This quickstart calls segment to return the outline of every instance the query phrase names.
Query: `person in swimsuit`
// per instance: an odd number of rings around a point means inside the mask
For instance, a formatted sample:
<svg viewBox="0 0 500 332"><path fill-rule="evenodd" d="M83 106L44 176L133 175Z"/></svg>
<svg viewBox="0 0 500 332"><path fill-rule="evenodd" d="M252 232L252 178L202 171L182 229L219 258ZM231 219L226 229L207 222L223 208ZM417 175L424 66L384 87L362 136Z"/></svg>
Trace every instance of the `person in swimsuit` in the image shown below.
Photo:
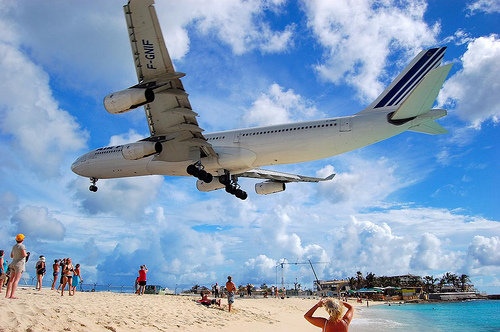
<svg viewBox="0 0 500 332"><path fill-rule="evenodd" d="M62 297L64 293L64 289L66 285L67 283L68 285L68 292L71 297L72 295L71 288L73 275L72 274L74 270L74 267L72 263L71 258L67 258L66 260L66 264L63 269L62 272L63 279L63 283L61 291L61 295Z"/></svg>
<svg viewBox="0 0 500 332"><path fill-rule="evenodd" d="M57 278L59 274L60 265L59 264L60 260L56 260L58 259L54 260L53 269L53 281L51 289L54 290L55 290L55 284L57 280Z"/></svg>
<svg viewBox="0 0 500 332"><path fill-rule="evenodd" d="M73 294L74 295L76 291L76 289L79 283L84 281L81 278L80 264L76 264L75 268L73 272L72 288Z"/></svg>
<svg viewBox="0 0 500 332"><path fill-rule="evenodd" d="M25 236L22 234L18 234L16 237L16 245L12 248L11 257L13 259L10 265L10 270L11 270L6 292L6 298L16 299L15 294L16 289L23 272L25 271L25 267L26 257L29 256L23 243Z"/></svg>
<svg viewBox="0 0 500 332"><path fill-rule="evenodd" d="M235 285L233 281L232 283L232 277L230 276L228 276L228 280L226 284L226 288L228 293L228 304L229 308L228 311L231 312L231 308L233 303L234 303L234 298L236 290L237 290Z"/></svg>
<svg viewBox="0 0 500 332"><path fill-rule="evenodd" d="M208 290L205 291L201 291L202 299L198 301L200 303L204 305L209 306L213 304L215 305L216 303L219 307L221 303L221 300L219 299L210 299L208 296L212 293Z"/></svg>
<svg viewBox="0 0 500 332"><path fill-rule="evenodd" d="M7 278L7 275L6 275L8 267L7 264L6 260L4 260L4 250L0 250L0 294L2 290L2 288Z"/></svg>
<svg viewBox="0 0 500 332"><path fill-rule="evenodd" d="M42 254L39 258L39 260L36 264L36 270L37 280L36 289L40 291L42 287L42 283L43 277L44 276L46 272L46 267L45 258Z"/></svg>
<svg viewBox="0 0 500 332"><path fill-rule="evenodd" d="M315 326L322 328L322 332L347 332L350 323L353 317L354 311L354 307L346 302L341 302L331 299L322 299L309 310L304 316L305 319ZM312 316L318 307L324 307L329 315L329 320L322 317L314 317ZM348 309L343 315L344 307Z"/></svg>

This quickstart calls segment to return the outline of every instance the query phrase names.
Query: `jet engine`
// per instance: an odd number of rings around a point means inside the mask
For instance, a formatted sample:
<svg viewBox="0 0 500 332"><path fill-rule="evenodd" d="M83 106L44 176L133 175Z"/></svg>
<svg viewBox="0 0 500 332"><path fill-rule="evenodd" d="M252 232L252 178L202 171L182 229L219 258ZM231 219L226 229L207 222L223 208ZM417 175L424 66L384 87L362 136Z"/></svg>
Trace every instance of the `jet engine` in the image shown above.
<svg viewBox="0 0 500 332"><path fill-rule="evenodd" d="M155 97L153 90L149 88L130 88L125 90L112 93L108 95L104 98L104 106L107 111L112 114L124 113L131 110L148 103L154 101Z"/></svg>
<svg viewBox="0 0 500 332"><path fill-rule="evenodd" d="M209 183L207 183L201 180L197 180L196 185L196 186L198 190L203 192L207 192L220 189L225 188L225 184L223 184L218 181L212 181Z"/></svg>
<svg viewBox="0 0 500 332"><path fill-rule="evenodd" d="M266 182L258 183L255 186L255 190L257 194L262 195L266 195L270 194L284 191L286 188L285 183L281 182L271 181L264 181Z"/></svg>
<svg viewBox="0 0 500 332"><path fill-rule="evenodd" d="M134 143L123 145L122 154L125 159L130 160L136 160L141 159L154 154L161 153L162 149L161 143L157 142L138 142Z"/></svg>

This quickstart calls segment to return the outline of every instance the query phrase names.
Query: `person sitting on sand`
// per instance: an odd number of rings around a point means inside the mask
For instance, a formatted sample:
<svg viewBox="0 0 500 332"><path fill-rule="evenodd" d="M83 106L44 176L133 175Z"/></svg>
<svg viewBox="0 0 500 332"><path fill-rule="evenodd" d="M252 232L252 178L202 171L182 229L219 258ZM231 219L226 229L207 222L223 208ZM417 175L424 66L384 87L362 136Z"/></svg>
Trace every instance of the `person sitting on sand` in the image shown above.
<svg viewBox="0 0 500 332"><path fill-rule="evenodd" d="M336 300L330 299L322 299L309 310L303 317L312 324L318 327L322 328L322 332L335 332L339 331L343 332L347 332L350 323L353 317L354 311L354 307L346 302L340 302ZM318 307L324 307L330 316L328 320L322 317L314 317L312 316ZM342 315L344 307L347 308L347 312L343 315Z"/></svg>
<svg viewBox="0 0 500 332"><path fill-rule="evenodd" d="M216 303L219 307L221 304L221 300L219 299L210 299L208 296L212 293L208 290L204 291L206 292L202 291L201 292L202 299L198 301L200 304L204 305L209 306L213 304L215 305Z"/></svg>

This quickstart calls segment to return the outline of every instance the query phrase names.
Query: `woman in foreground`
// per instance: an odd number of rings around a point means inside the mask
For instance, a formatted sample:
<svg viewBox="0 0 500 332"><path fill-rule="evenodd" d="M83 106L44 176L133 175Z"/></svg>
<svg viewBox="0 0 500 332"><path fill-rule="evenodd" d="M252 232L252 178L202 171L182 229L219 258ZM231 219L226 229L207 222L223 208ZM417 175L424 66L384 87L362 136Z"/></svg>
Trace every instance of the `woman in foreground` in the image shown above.
<svg viewBox="0 0 500 332"><path fill-rule="evenodd" d="M354 307L346 302L341 302L331 299L322 299L309 310L303 317L312 324L318 327L322 328L322 332L328 332L347 331L350 323L353 317L354 311ZM314 317L312 316L318 307L324 307L330 316L328 320L322 317ZM344 306L346 309L347 307L347 312L342 316Z"/></svg>

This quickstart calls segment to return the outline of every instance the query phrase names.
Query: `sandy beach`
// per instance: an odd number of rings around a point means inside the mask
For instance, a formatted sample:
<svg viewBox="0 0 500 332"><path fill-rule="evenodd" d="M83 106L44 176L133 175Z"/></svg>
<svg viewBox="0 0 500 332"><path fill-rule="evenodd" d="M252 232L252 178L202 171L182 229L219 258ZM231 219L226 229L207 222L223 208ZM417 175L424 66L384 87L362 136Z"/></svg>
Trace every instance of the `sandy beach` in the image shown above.
<svg viewBox="0 0 500 332"><path fill-rule="evenodd" d="M124 294L105 292L91 292L77 293L72 297L66 295L62 297L57 292L46 289L37 292L31 288L19 288L16 294L19 298L15 300L5 299L3 291L0 298L0 331L120 331L243 331L319 331L319 329L311 325L303 318L303 314L319 300L315 298L288 298L283 300L271 298L237 298L231 312L227 312L227 300L222 298L222 307L213 306L207 307L197 304L194 300L200 297L157 295L144 295ZM316 315L326 317L326 313L321 307ZM349 301L356 306L366 308L355 301ZM357 310L355 318L362 315L362 310Z"/></svg>

